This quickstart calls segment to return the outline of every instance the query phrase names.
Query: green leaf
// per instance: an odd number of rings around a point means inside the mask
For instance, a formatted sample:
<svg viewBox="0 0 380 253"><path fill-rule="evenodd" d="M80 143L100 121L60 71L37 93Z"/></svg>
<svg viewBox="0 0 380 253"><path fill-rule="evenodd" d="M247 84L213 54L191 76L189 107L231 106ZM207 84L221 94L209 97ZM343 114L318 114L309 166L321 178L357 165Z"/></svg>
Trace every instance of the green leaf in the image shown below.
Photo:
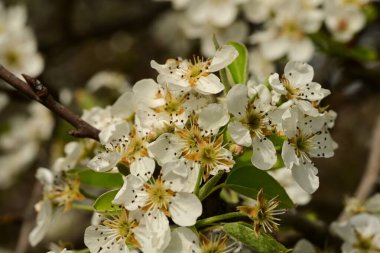
<svg viewBox="0 0 380 253"><path fill-rule="evenodd" d="M257 193L262 189L265 198L269 200L275 197L280 201L280 208L289 208L293 207L293 203L284 189L278 182L265 171L260 170L256 168L252 165L247 166L235 167L229 175L226 181L226 186L235 191L250 198L257 199Z"/></svg>
<svg viewBox="0 0 380 253"><path fill-rule="evenodd" d="M111 188L120 188L123 184L123 180L121 174L117 173L96 172L92 170L85 170L79 172L79 175L81 183L83 184L100 187Z"/></svg>
<svg viewBox="0 0 380 253"><path fill-rule="evenodd" d="M199 192L199 196L198 196L201 201L205 199L212 191L214 187L218 182L223 175L225 173L221 172L214 176L205 183L202 187Z"/></svg>
<svg viewBox="0 0 380 253"><path fill-rule="evenodd" d="M243 44L236 42L229 42L228 44L232 46L237 50L239 54L238 56L227 68L233 80L234 84L245 84L248 80L248 52L247 48Z"/></svg>
<svg viewBox="0 0 380 253"><path fill-rule="evenodd" d="M285 253L289 251L280 243L276 240L270 236L266 234L261 234L256 236L253 229L241 223L228 223L223 226L224 231L241 242L245 244L249 248L253 249L259 253Z"/></svg>
<svg viewBox="0 0 380 253"><path fill-rule="evenodd" d="M98 211L116 211L121 209L119 206L111 204L116 195L118 191L119 190L112 190L104 193L99 197L98 198L93 205L94 209Z"/></svg>

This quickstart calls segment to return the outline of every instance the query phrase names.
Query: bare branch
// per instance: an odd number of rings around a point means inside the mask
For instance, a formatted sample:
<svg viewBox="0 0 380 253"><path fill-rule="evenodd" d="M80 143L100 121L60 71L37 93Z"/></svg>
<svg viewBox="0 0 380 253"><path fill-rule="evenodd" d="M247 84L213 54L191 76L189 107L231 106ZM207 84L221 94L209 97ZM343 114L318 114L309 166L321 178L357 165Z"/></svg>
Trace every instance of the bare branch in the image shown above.
<svg viewBox="0 0 380 253"><path fill-rule="evenodd" d="M6 69L0 64L0 78L18 90L18 91L32 99L42 104L49 109L54 113L69 123L77 129L69 131L69 134L75 137L82 138L90 138L99 141L99 137L98 136L100 131L89 124L83 120L77 115L54 99L52 95L49 93L48 88L35 78L31 77L27 75L23 74L24 79L25 78L26 82L20 79Z"/></svg>
<svg viewBox="0 0 380 253"><path fill-rule="evenodd" d="M375 125L373 129L371 148L369 157L367 165L363 176L355 193L355 198L362 202L366 200L372 192L374 187L378 181L380 170L380 115L376 121Z"/></svg>

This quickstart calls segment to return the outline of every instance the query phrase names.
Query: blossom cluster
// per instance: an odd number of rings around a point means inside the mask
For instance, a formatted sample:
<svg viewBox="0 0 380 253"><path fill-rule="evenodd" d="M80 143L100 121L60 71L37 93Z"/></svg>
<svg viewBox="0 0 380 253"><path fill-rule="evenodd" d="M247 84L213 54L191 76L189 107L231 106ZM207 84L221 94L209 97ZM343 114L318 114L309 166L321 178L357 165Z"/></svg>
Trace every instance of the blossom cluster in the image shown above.
<svg viewBox="0 0 380 253"><path fill-rule="evenodd" d="M38 211L37 225L30 235L29 241L34 245L41 241L55 216L70 209L77 202L86 198L81 189L80 168L87 167L95 172L122 176L124 183L113 196L109 210L98 210L97 219L85 230L84 241L91 253L108 252L131 252L138 250L145 252L213 252L218 249L222 252L238 252L242 245L219 229L203 230L198 234L193 229L204 211L200 194L200 187L208 183L214 176L236 170L237 159L247 153L250 157L250 167L266 171L290 171L287 181L288 189L295 185L306 194L312 194L319 186L318 171L311 158L332 157L336 146L328 130L333 127L336 113L320 105L321 100L331 93L313 80L313 68L308 64L292 60L285 66L284 74L272 73L262 84L251 80L246 84L229 84L219 78L218 71L224 71L239 55L234 46L224 45L216 50L214 57L209 59L197 58L186 60L181 58L169 59L162 65L152 60L151 65L158 73L157 80L145 79L138 81L131 90L126 91L111 105L104 108L96 107L84 112L82 118L100 130L100 143L89 140L68 143L65 147L65 155L55 161L52 170L41 168L37 171L37 177L44 187L43 199L35 206ZM240 214L252 219L255 233L270 232L278 228L278 219L274 216L284 211L276 210L280 202L275 199L266 200L261 189L252 205L238 207ZM303 194L293 194L294 202L301 195L301 202L305 202ZM261 212L265 213L265 218L256 216Z"/></svg>
<svg viewBox="0 0 380 253"><path fill-rule="evenodd" d="M53 118L47 109L35 102L29 105L27 115L20 114L12 116L3 126L0 137L0 166L5 169L0 170L0 188L6 188L13 184L15 178L33 162L36 158L40 149L39 146L41 142L45 141L51 136L53 125ZM17 75L21 75L21 73L27 73L31 75L36 76L40 74L44 67L43 57L37 52L37 42L34 34L30 27L26 25L27 14L25 6L21 5L6 8L0 1L0 63ZM5 93L0 92L0 111L4 109L11 101Z"/></svg>
<svg viewBox="0 0 380 253"><path fill-rule="evenodd" d="M18 75L22 73L27 73L33 76L37 76L41 73L44 67L43 57L37 52L37 42L33 31L26 25L27 13L26 7L22 5L14 6L7 8L0 1L0 62L6 67Z"/></svg>
<svg viewBox="0 0 380 253"><path fill-rule="evenodd" d="M220 1L208 0L198 0L194 1L182 0L169 0L173 6L174 10L164 15L158 22L155 28L156 38L164 44L168 44L174 50L183 52L190 48L191 40L200 39L201 51L204 55L210 56L214 53L213 40L213 34L217 37L219 41L226 42L233 40L252 44L250 51L251 57L258 63L251 66L251 70L258 80L262 81L268 74L274 70L273 62L287 56L288 60L310 61L314 55L316 48L310 36L319 32L325 27L335 41L344 43L350 41L357 33L363 29L367 21L366 13L370 5L369 0L356 0L352 1L336 0L297 0L293 1L277 0L262 1L258 0L224 0Z"/></svg>

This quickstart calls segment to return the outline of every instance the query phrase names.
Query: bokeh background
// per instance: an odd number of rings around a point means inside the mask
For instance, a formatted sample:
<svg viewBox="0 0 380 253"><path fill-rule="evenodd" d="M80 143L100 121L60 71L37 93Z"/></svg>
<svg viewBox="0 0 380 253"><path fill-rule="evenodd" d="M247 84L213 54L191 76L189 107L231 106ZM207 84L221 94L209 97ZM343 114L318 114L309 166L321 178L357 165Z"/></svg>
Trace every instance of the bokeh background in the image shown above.
<svg viewBox="0 0 380 253"><path fill-rule="evenodd" d="M173 8L170 3L145 0L29 0L23 1L9 0L1 0L5 6L23 3L28 7L28 25L34 29L38 42L38 47L45 60L45 68L39 79L47 85L55 96L63 96L62 90L69 91L69 106L78 113L83 109L95 103L101 104L112 103L118 96L109 91L96 92L89 98L83 90L89 79L97 72L103 70L117 71L123 73L131 84L142 78L155 78L156 72L149 66L152 59L161 62L168 58L178 56L179 50L174 51L163 42L164 38L154 35L158 29L170 29L157 25L157 20ZM332 132L333 138L340 145L333 158L315 161L319 171L321 185L309 204L299 208L303 211L316 213L321 220L328 223L334 220L342 210L345 197L352 195L360 179L367 162L374 123L380 114L380 61L376 60L368 62L330 55L319 51L311 62L316 72L315 80L333 92L324 102L339 114ZM9 187L2 187L0 193L0 252L14 252L26 217L33 221L35 213L28 208L36 197L35 172L39 166L49 166L53 157L50 152L52 145L51 141L46 140L40 143L39 157L23 171ZM45 241L34 249L28 248L26 252L45 252L49 241L73 241L75 248L83 248L83 232L89 221L90 214L78 211L71 211L67 217L59 217L60 222L48 235ZM10 103L0 112L0 123L2 131L7 128L9 120L16 114L25 114L29 101L23 96L1 84L0 89L10 97ZM380 21L377 17L373 22L369 23L355 38L353 43L371 48L379 53L380 46ZM197 40L191 40L190 49L181 56L185 58L200 54L200 48ZM67 140L71 139L63 133L69 126L60 124L53 130ZM7 162L2 162L0 170L6 170ZM173 49L181 41L173 41ZM379 10L380 5L376 2L372 4ZM53 148L60 150L57 144L53 144ZM285 65L280 61L279 70Z"/></svg>

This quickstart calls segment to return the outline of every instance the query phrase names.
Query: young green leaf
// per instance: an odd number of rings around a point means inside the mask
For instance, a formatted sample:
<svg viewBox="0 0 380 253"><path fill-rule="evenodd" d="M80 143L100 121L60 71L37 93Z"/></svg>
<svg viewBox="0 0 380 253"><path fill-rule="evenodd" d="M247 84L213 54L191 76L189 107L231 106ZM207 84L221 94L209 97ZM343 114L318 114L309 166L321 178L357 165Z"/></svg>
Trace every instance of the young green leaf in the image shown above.
<svg viewBox="0 0 380 253"><path fill-rule="evenodd" d="M119 190L112 190L104 193L100 196L98 198L93 205L94 209L98 211L116 211L121 209L119 206L111 204L116 195L118 191Z"/></svg>
<svg viewBox="0 0 380 253"><path fill-rule="evenodd" d="M228 44L232 46L237 50L239 54L238 56L227 68L230 75L234 84L246 84L248 80L248 51L246 47L242 44L237 42L229 42Z"/></svg>
<svg viewBox="0 0 380 253"><path fill-rule="evenodd" d="M261 234L256 236L252 228L241 223L228 223L223 226L224 231L230 235L250 248L253 249L259 253L285 253L289 251L280 243L270 236L266 234Z"/></svg>
<svg viewBox="0 0 380 253"><path fill-rule="evenodd" d="M275 197L280 201L280 208L289 208L293 207L293 203L284 189L278 182L265 171L260 170L256 168L252 165L245 165L247 166L235 167L229 175L226 181L226 186L231 189L241 194L251 198L256 199L258 191L263 188L264 197L269 200Z"/></svg>
<svg viewBox="0 0 380 253"><path fill-rule="evenodd" d="M79 175L81 183L83 184L100 187L109 188L120 188L123 184L123 180L121 174L117 173L112 173L96 172L92 170L84 170L79 172Z"/></svg>

